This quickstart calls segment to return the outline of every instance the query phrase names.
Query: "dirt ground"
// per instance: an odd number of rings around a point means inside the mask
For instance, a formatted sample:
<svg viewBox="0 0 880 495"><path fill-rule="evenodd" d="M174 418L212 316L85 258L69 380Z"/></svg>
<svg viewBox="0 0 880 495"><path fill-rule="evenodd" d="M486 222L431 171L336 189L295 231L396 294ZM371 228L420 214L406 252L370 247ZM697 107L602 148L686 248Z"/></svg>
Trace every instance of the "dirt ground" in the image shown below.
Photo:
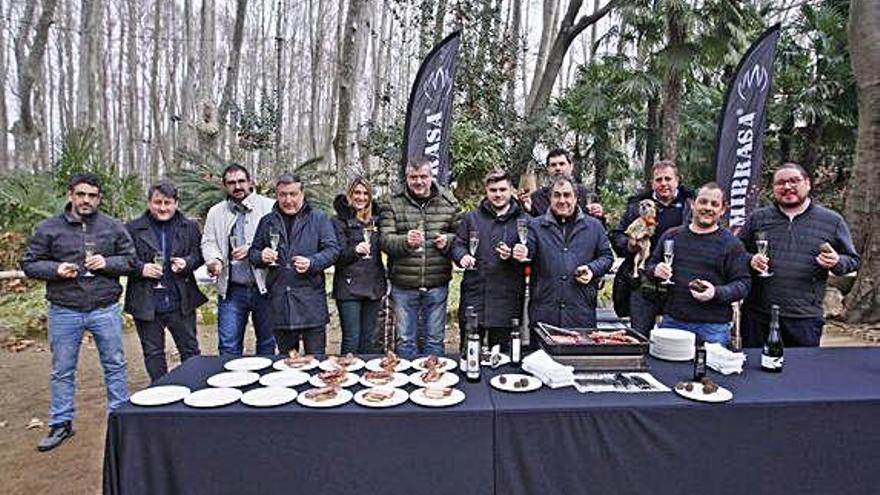
<svg viewBox="0 0 880 495"><path fill-rule="evenodd" d="M18 353L0 350L0 461L0 494L101 494L102 468L106 423L106 403L102 374L95 345L87 337L81 350L77 376L75 435L60 447L45 453L38 453L35 448L40 439L49 430L47 426L27 429L28 423L35 419L46 423L49 402L48 379L51 356L44 341ZM131 392L147 387L148 381L137 336L133 330L127 330L124 336L125 350L128 363L128 376ZM827 328L822 346L837 346L868 345L865 341L837 328ZM206 354L216 352L216 333L213 327L203 327L199 333L200 346ZM338 331L331 331L328 340L328 351L338 351L339 336ZM252 332L248 331L249 338L246 342L246 352L253 352ZM457 346L456 339L446 343L452 350ZM177 358L175 354L169 356L171 366L176 364ZM171 355L173 346L169 337L167 346Z"/></svg>

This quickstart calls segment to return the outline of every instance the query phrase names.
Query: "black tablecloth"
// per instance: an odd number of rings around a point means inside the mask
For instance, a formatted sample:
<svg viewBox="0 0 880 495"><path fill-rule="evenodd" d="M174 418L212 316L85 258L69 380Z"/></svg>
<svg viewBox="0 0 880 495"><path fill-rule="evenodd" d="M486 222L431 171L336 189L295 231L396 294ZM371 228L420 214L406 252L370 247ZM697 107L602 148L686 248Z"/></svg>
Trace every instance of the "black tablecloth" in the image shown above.
<svg viewBox="0 0 880 495"><path fill-rule="evenodd" d="M712 373L713 380L735 393L732 401L721 405L690 402L672 393L617 394L613 393L578 394L571 387L523 395L491 391L495 410L496 494L676 494L680 493L745 494L875 494L880 488L880 348L833 349L787 349L785 369L779 376L759 371L759 354L750 351L744 375L722 376ZM691 365L651 360L653 374L670 387L691 375Z"/></svg>
<svg viewBox="0 0 880 495"><path fill-rule="evenodd" d="M309 409L294 403L274 408L252 408L239 403L216 409L193 409L181 404L148 408L127 405L109 416L105 455L104 492L114 494L245 494L256 493L359 494L428 493L432 494L493 493L493 415L488 389L483 383L472 385L463 382L459 387L468 395L465 401L453 408L439 409L424 408L409 402L391 409L367 409L352 402L333 409ZM216 357L194 357L170 373L159 383L185 385L194 390L204 388L207 377L221 371L224 360ZM303 384L298 391L310 388Z"/></svg>
<svg viewBox="0 0 880 495"><path fill-rule="evenodd" d="M462 382L468 400L451 409L425 409L410 403L387 410L369 410L353 403L330 410L312 410L293 404L270 409L255 409L239 404L211 410L196 410L180 404L151 408L127 406L109 416L105 461L105 493L201 493L466 494L671 494L701 492L717 494L876 494L880 478L880 348L833 349L787 349L785 371L778 375L758 371L759 356L751 351L744 375L711 376L734 393L733 401L722 404L693 403L672 393L580 394L570 387L518 395L491 390L486 378L476 386ZM222 370L219 358L198 357L178 368L161 381L202 389L208 376ZM669 387L691 375L690 364L651 360L652 372Z"/></svg>

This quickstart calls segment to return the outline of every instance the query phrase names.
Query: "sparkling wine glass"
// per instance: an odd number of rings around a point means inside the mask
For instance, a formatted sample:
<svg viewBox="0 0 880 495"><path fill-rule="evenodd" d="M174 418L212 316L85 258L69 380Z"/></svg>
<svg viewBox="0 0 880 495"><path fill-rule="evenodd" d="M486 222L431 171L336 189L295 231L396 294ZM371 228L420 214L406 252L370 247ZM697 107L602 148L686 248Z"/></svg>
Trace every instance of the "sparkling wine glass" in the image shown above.
<svg viewBox="0 0 880 495"><path fill-rule="evenodd" d="M479 232L475 230L469 231L469 240L468 249L470 256L476 259L478 250L479 242ZM467 269L469 270L476 270L476 260L473 266Z"/></svg>
<svg viewBox="0 0 880 495"><path fill-rule="evenodd" d="M363 231L364 238L364 242L370 245L370 249L373 249L372 244L370 244L370 238L374 228L372 223L364 225L364 233ZM368 250L367 253L361 259L367 260L373 258Z"/></svg>
<svg viewBox="0 0 880 495"><path fill-rule="evenodd" d="M420 254L424 252L424 246L426 234L425 225L424 221L420 220L418 223L417 228L422 234L423 239L421 244L413 251Z"/></svg>
<svg viewBox="0 0 880 495"><path fill-rule="evenodd" d="M522 246L527 246L528 234L528 220L522 218L517 220L517 234L519 242ZM530 261L530 258L526 257L523 261Z"/></svg>
<svg viewBox="0 0 880 495"><path fill-rule="evenodd" d="M269 237L270 248L277 252L280 239L280 234L277 232L270 232ZM267 265L275 267L279 266L277 262L273 261Z"/></svg>
<svg viewBox="0 0 880 495"><path fill-rule="evenodd" d="M164 274L165 259L164 254L156 253L153 257L153 263L160 266ZM161 274L160 277L157 281L156 285L154 285L154 289L163 289L167 288L161 283Z"/></svg>
<svg viewBox="0 0 880 495"><path fill-rule="evenodd" d="M666 239L663 244L664 252L664 262L671 267L673 263L674 257L674 239ZM661 282L662 285L674 285L671 275L669 278Z"/></svg>
<svg viewBox="0 0 880 495"><path fill-rule="evenodd" d="M756 246L757 254L764 256L768 259L768 267L769 265L769 242L765 232L761 231L762 232L756 232L755 237ZM768 278L773 276L773 273L769 271L769 266L768 268L760 271L758 276L764 278Z"/></svg>
<svg viewBox="0 0 880 495"><path fill-rule="evenodd" d="M84 257L88 258L96 254L96 243L93 237L87 236L84 241ZM93 277L96 275L87 268L86 269L82 276L85 277Z"/></svg>
<svg viewBox="0 0 880 495"><path fill-rule="evenodd" d="M234 250L238 249L239 247L243 245L242 241L239 237L234 234L229 236L229 241L231 249ZM234 258L233 257L230 263L234 265L239 263L241 261Z"/></svg>

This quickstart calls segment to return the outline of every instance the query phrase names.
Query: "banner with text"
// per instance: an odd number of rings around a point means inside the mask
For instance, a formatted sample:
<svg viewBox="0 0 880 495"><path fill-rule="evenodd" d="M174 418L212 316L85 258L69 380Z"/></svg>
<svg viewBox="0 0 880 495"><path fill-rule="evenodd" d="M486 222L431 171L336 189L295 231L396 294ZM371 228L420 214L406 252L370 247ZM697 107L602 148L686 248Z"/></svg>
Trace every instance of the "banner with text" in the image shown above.
<svg viewBox="0 0 880 495"><path fill-rule="evenodd" d="M749 49L738 65L735 76L727 89L721 113L716 140L716 155L715 160L716 180L725 191L729 204L723 223L735 232L741 228L746 218L756 207L760 188L764 137L768 97L773 79L774 61L780 26L778 24L766 30Z"/></svg>
<svg viewBox="0 0 880 495"><path fill-rule="evenodd" d="M417 160L426 160L431 162L433 175L439 184L446 186L450 179L449 148L451 130L455 76L460 39L459 32L454 32L443 40L428 54L418 71L408 102L404 133L403 160L401 167L401 176L406 163Z"/></svg>

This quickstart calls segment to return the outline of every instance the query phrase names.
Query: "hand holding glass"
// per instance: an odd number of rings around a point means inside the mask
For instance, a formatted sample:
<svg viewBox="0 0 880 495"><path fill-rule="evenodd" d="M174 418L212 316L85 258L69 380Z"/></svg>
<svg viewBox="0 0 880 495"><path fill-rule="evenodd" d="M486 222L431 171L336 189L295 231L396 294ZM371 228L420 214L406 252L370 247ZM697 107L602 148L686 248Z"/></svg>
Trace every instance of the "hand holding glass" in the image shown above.
<svg viewBox="0 0 880 495"><path fill-rule="evenodd" d="M277 253L278 247L280 240L280 234L276 232L270 232L269 238L270 248ZM267 265L269 266L276 267L280 265L278 265L277 261L273 261Z"/></svg>
<svg viewBox="0 0 880 495"><path fill-rule="evenodd" d="M528 220L522 218L517 220L517 234L519 242L522 246L527 246L528 236ZM532 261L527 257L522 260L525 261Z"/></svg>
<svg viewBox="0 0 880 495"><path fill-rule="evenodd" d="M363 242L367 243L369 247L371 240L371 234L375 227L371 224L369 224L364 226L363 231ZM361 259L370 259L372 258L369 251Z"/></svg>
<svg viewBox="0 0 880 495"><path fill-rule="evenodd" d="M156 253L153 258L153 263L159 266L162 272L164 273L165 258L162 254ZM161 283L161 279L162 275L158 278L155 286L154 284L154 289L165 289L166 287Z"/></svg>
<svg viewBox="0 0 880 495"><path fill-rule="evenodd" d="M87 259L95 255L96 253L96 244L93 238L86 238L84 242L84 258ZM90 271L86 266L86 270L82 276L85 277L93 277L96 275Z"/></svg>
<svg viewBox="0 0 880 495"><path fill-rule="evenodd" d="M425 241L426 234L424 221L419 220L416 230L420 231L422 235L422 241L420 245L414 250L417 253L421 253L425 251L423 246Z"/></svg>
<svg viewBox="0 0 880 495"><path fill-rule="evenodd" d="M762 256L767 259L768 268L760 271L758 276L764 278L768 278L773 276L773 273L769 271L769 241L767 240L765 232L756 232L756 246L757 254Z"/></svg>
<svg viewBox="0 0 880 495"><path fill-rule="evenodd" d="M664 261L671 269L674 257L674 239L666 239L663 244L664 252ZM661 282L662 285L674 285L674 282L672 280L672 274L669 278Z"/></svg>
<svg viewBox="0 0 880 495"><path fill-rule="evenodd" d="M475 258L475 263L470 267L466 270L476 270L476 259L478 250L479 242L479 231L469 231L469 239L468 250L471 257Z"/></svg>

